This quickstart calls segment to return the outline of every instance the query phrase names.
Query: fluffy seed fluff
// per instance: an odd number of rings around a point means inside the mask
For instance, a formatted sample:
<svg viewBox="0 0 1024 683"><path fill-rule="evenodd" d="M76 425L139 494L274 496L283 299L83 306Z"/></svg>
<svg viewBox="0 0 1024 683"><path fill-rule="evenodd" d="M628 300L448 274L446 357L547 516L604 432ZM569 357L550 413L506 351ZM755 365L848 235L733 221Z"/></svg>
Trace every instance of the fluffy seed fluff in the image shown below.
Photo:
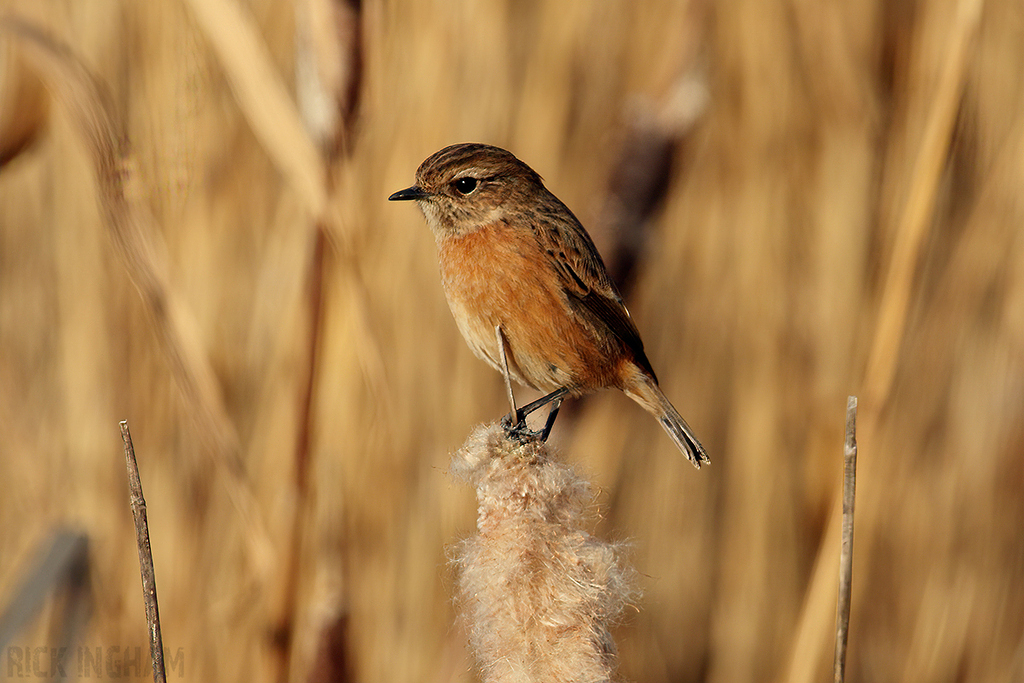
<svg viewBox="0 0 1024 683"><path fill-rule="evenodd" d="M454 561L458 571L458 595L471 646L484 683L521 683L541 681L548 683L593 683L613 680L616 658L609 627L633 596L633 570L623 562L619 546L591 537L583 528L588 519L587 510L593 498L589 484L565 465L554 460L547 444L535 442L523 444L507 439L500 424L480 425L454 457L451 468L453 475L476 486L478 505L478 534L463 542Z"/></svg>

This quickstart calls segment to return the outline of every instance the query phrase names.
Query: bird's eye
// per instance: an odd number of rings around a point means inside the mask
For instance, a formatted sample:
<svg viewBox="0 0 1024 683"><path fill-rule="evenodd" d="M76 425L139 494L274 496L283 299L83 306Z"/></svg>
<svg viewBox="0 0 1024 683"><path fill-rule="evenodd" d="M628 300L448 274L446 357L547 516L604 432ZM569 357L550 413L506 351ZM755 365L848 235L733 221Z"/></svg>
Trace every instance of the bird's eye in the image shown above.
<svg viewBox="0 0 1024 683"><path fill-rule="evenodd" d="M456 191L462 195L467 195L473 192L476 188L478 184L477 178L469 177L463 177L454 181L453 185Z"/></svg>

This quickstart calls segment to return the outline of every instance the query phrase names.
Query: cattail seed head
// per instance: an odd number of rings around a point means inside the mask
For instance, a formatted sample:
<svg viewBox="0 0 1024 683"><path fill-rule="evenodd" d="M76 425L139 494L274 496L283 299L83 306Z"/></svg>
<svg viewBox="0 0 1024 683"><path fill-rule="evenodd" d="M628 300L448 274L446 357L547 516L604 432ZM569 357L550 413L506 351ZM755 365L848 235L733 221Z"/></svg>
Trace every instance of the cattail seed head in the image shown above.
<svg viewBox="0 0 1024 683"><path fill-rule="evenodd" d="M452 474L476 486L478 503L478 534L464 541L455 560L458 571L458 596L469 633L470 645L485 683L541 681L555 683L611 681L615 666L615 647L608 628L633 596L632 570L623 563L619 546L596 539L584 530L592 497L590 485L566 465L554 460L547 444L535 441L523 444L507 438L500 424L479 426L452 459Z"/></svg>

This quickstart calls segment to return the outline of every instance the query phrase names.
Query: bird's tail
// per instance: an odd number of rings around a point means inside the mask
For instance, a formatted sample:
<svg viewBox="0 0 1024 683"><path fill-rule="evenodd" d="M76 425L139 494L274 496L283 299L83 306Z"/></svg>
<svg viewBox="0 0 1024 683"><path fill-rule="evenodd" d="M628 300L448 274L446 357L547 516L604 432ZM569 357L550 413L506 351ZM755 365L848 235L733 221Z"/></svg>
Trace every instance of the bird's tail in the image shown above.
<svg viewBox="0 0 1024 683"><path fill-rule="evenodd" d="M623 391L656 418L678 448L698 470L703 464L710 464L710 460L705 450L689 426L662 391L653 378L643 375L634 385Z"/></svg>

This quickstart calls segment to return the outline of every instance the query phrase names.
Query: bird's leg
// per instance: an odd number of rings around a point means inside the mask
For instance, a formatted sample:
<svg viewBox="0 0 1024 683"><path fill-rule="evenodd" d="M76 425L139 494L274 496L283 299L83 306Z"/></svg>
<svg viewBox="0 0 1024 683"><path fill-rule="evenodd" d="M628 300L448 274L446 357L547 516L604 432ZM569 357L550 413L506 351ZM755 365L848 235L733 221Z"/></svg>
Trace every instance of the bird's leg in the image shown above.
<svg viewBox="0 0 1024 683"><path fill-rule="evenodd" d="M564 399L564 395L552 400L552 406L546 420L545 425L540 435L540 439L543 443L546 441L552 428L561 405Z"/></svg>
<svg viewBox="0 0 1024 683"><path fill-rule="evenodd" d="M516 407L510 376L507 357L507 341L500 327L496 325L495 330L501 361L501 367L506 387L511 412L502 419L502 423L508 436L516 438L522 442L537 439L541 441L546 441L568 389L560 388L520 408ZM553 403L543 430L535 432L529 429L525 417L550 403Z"/></svg>
<svg viewBox="0 0 1024 683"><path fill-rule="evenodd" d="M557 401L556 406L553 410L557 413L557 409L563 399L569 392L568 388L563 387L552 392L524 406L518 410L519 416L517 417L523 418L550 403Z"/></svg>
<svg viewBox="0 0 1024 683"><path fill-rule="evenodd" d="M524 405L512 415L507 415L501 420L505 428L505 433L522 441L547 440L549 433L564 399L569 390L563 387ZM533 431L526 426L526 416L545 407L549 402L554 404L542 431Z"/></svg>
<svg viewBox="0 0 1024 683"><path fill-rule="evenodd" d="M511 383L510 375L507 357L507 341L500 325L495 325L495 333L502 365L502 372L505 384L510 407L510 421L514 420L510 426L517 429L520 425L521 418L516 406L515 400Z"/></svg>
<svg viewBox="0 0 1024 683"><path fill-rule="evenodd" d="M567 388L560 388L518 409L515 414L516 424L512 423L513 415L508 415L503 418L502 422L509 437L514 437L523 442L534 440L545 441L550 431L564 397L570 392ZM539 431L532 431L527 427L526 416L551 403L555 403L548 415L544 429Z"/></svg>
<svg viewBox="0 0 1024 683"><path fill-rule="evenodd" d="M517 408L512 387L508 362L508 342L500 326L495 326L495 332L501 363L501 369L505 384L510 407L510 413L502 421L508 434L521 440L537 438L541 441L546 441L568 389L560 388L532 402L521 408ZM525 417L549 403L553 404L546 420L544 428L539 432L534 432L528 429Z"/></svg>

